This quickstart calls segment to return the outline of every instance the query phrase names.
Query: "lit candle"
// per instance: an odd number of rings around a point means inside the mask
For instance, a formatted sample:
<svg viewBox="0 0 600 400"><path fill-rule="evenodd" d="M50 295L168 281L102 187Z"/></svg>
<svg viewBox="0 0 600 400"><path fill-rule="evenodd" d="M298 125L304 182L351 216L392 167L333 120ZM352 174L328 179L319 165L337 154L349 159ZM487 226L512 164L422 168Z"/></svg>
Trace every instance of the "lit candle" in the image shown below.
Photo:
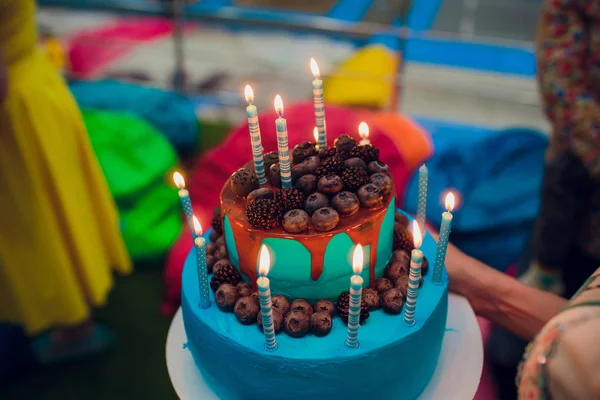
<svg viewBox="0 0 600 400"><path fill-rule="evenodd" d="M428 170L424 162L423 165L419 168L418 183L418 194L417 215L417 219L421 232L424 232L426 217L427 189L428 191Z"/></svg>
<svg viewBox="0 0 600 400"><path fill-rule="evenodd" d="M316 150L319 150L320 148L318 143L318 139L319 135L318 128L316 127L314 127L313 134L313 136L315 140L315 144Z"/></svg>
<svg viewBox="0 0 600 400"><path fill-rule="evenodd" d="M264 165L263 154L263 150L258 119L257 107L253 104L254 94L252 88L248 85L245 86L245 97L248 104L246 109L250 136L254 166L260 185L265 185L267 182Z"/></svg>
<svg viewBox="0 0 600 400"><path fill-rule="evenodd" d="M179 188L179 192L178 192L183 210L193 239L197 237L194 229L193 220L193 210L189 194L185 186L185 181L183 177L178 171L173 174L173 178L175 185Z"/></svg>
<svg viewBox="0 0 600 400"><path fill-rule="evenodd" d="M354 274L350 280L351 284L350 289L349 310L348 321L348 331L345 345L350 348L357 348L359 344L358 341L358 330L360 326L361 302L363 279L360 275L363 267L363 249L360 244L356 246L353 255L353 268Z"/></svg>
<svg viewBox="0 0 600 400"><path fill-rule="evenodd" d="M197 218L193 215L193 220L194 230L197 236L194 241L195 245L198 277L200 298L200 308L205 309L210 306L209 287L207 267L206 256L206 241L202 236L202 228Z"/></svg>
<svg viewBox="0 0 600 400"><path fill-rule="evenodd" d="M283 117L283 103L280 95L276 95L274 102L275 107L278 117L275 122L277 134L278 150L282 188L290 188L292 183L291 177L290 160L288 142L287 124L285 119Z"/></svg>
<svg viewBox="0 0 600 400"><path fill-rule="evenodd" d="M311 71L315 79L312 82L313 91L314 109L316 126L318 130L318 145L320 149L325 149L327 145L325 114L323 92L323 82L320 78L320 72L317 64L314 58L311 58L310 63Z"/></svg>
<svg viewBox="0 0 600 400"><path fill-rule="evenodd" d="M270 254L266 246L262 245L260 250L259 261L259 277L257 280L258 291L262 317L263 331L265 339L265 346L266 350L272 351L276 349L277 345L272 310L272 306L270 290L270 282L267 277L270 267Z"/></svg>
<svg viewBox="0 0 600 400"><path fill-rule="evenodd" d="M413 236L415 249L412 249L411 256L409 280L404 315L404 323L409 326L415 325L415 315L417 299L421 275L421 269L423 254L420 248L422 241L421 233L417 222L413 219Z"/></svg>
<svg viewBox="0 0 600 400"><path fill-rule="evenodd" d="M433 282L436 284L442 284L442 274L444 266L451 228L452 219L453 219L452 211L454 207L455 200L452 192L449 192L445 198L445 206L447 211L442 213L442 219L440 229L433 274Z"/></svg>
<svg viewBox="0 0 600 400"><path fill-rule="evenodd" d="M361 138L360 145L366 145L370 144L369 135L369 127L366 122L361 122L358 128L359 134Z"/></svg>

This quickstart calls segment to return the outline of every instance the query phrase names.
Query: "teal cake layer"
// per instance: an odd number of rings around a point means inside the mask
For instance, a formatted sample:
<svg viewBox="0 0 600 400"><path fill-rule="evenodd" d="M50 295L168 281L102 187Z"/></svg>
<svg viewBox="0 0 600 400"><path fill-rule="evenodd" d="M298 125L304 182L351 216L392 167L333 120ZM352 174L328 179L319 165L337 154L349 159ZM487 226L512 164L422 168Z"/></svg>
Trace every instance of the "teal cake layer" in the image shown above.
<svg viewBox="0 0 600 400"><path fill-rule="evenodd" d="M253 400L358 399L363 398L399 400L416 399L426 386L434 372L440 352L445 329L448 303L447 277L444 273L443 285L433 285L431 273L424 277L424 283L419 292L415 316L416 324L411 327L406 326L401 315L389 315L380 310L374 311L359 331L359 347L351 350L344 345L347 329L338 316L334 318L332 331L325 338L308 335L299 339L281 333L277 335L278 348L273 353L264 349L264 336L256 325L246 326L239 323L234 314L220 311L212 298L211 308L203 310L199 308L199 294L194 252L186 260L182 280L182 310L188 340L187 347L192 353L199 370L209 387L223 400ZM427 258L434 260L436 242L426 234L422 249ZM282 270L288 260L294 261L295 254L284 255ZM351 272L346 270L346 284L343 290L348 290Z"/></svg>

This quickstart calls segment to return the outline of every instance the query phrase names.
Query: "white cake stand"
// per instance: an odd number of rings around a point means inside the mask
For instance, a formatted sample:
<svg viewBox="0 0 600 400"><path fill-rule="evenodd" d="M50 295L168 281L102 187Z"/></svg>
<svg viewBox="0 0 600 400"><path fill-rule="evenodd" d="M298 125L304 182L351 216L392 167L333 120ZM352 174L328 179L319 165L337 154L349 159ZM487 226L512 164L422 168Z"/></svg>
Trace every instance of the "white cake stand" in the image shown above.
<svg viewBox="0 0 600 400"><path fill-rule="evenodd" d="M483 365L483 348L480 329L472 308L464 297L450 294L447 323L440 356L434 375L419 400L472 400L478 387ZM206 400L220 400L206 384L201 374L195 365L192 355L184 346L187 340L182 317L181 308L174 317L168 333L166 345L166 358L169 375L176 392L180 399L185 400L199 399Z"/></svg>

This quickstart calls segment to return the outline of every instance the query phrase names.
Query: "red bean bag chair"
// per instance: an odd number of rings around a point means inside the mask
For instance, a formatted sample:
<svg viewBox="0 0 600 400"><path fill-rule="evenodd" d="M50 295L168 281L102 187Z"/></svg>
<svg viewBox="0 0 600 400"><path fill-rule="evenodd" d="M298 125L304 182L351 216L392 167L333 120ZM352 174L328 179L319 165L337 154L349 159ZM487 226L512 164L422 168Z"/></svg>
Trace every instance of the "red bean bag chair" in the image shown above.
<svg viewBox="0 0 600 400"><path fill-rule="evenodd" d="M380 149L380 159L388 164L394 177L397 192L398 206L402 207L406 188L409 178L418 166L431 155L433 149L428 135L411 120L397 113L386 113L327 106L326 110L328 143L331 145L337 136L347 133L360 140L356 129L362 120L370 125L370 137L372 144ZM219 206L219 195L224 184L231 174L252 158L248 128L245 122L230 133L225 141L219 147L200 157L192 174L186 180L195 214L204 228L209 228L214 208ZM181 274L185 259L193 245L189 231L184 230L168 256L165 272L166 297L160 310L166 315L172 315L179 307L181 286ZM314 115L312 102L286 106L284 117L287 119L290 151L297 143L313 139ZM259 120L263 147L265 152L277 150L275 123L276 116L274 111L260 110Z"/></svg>

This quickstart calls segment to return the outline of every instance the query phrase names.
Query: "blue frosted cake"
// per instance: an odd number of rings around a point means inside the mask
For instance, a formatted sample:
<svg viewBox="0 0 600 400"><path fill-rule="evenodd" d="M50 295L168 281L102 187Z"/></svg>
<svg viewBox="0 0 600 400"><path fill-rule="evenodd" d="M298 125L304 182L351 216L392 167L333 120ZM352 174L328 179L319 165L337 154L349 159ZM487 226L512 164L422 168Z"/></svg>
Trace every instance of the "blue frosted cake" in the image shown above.
<svg viewBox="0 0 600 400"><path fill-rule="evenodd" d="M211 306L201 309L197 268L194 255L188 257L183 271L182 307L189 348L206 383L222 399L352 399L367 396L378 399L416 399L427 385L436 367L445 330L448 299L446 278L441 285L432 282L427 259L435 257L435 241L426 234L421 249L424 255L413 327L404 323L403 311L409 285L410 254L414 246L407 215L395 209L394 187L387 166L379 160L379 151L369 144L360 145L344 134L336 140L335 146L318 151L314 143L302 143L293 148L292 187L281 189L277 153L267 153L264 157L269 183L260 186L251 163L235 172L221 191L221 207L216 211L207 251L207 263L210 274ZM269 273L273 321L278 347L272 351L266 349L259 302L256 290L259 248L264 245L268 248L273 263ZM353 249L360 244L364 250L363 286L360 307L359 347L351 349L345 345L350 308L349 292Z"/></svg>

